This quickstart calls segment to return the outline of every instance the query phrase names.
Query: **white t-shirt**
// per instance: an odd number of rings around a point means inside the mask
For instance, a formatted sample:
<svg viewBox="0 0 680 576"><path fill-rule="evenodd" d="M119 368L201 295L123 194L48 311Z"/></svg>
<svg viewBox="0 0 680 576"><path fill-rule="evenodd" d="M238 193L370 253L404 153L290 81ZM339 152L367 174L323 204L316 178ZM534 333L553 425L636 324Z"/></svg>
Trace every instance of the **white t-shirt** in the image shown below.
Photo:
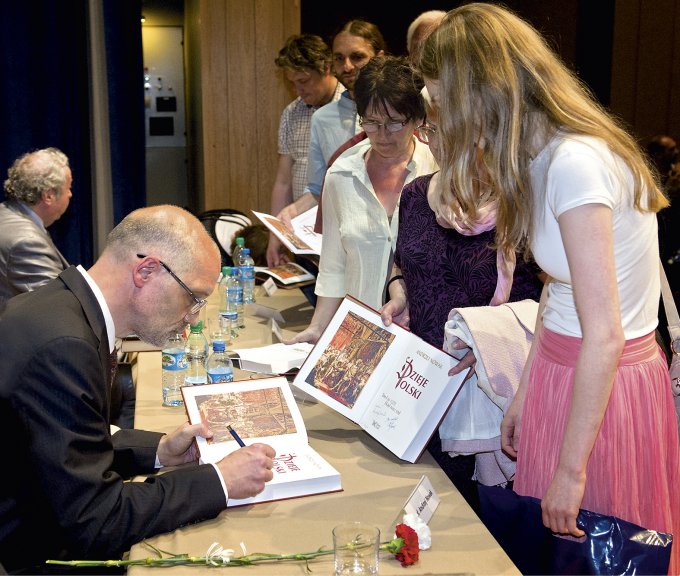
<svg viewBox="0 0 680 576"><path fill-rule="evenodd" d="M398 204L390 221L384 208L376 195L366 169L365 156L371 145L369 139L365 139L341 154L328 170L324 185L323 198L323 229L322 248L315 292L319 296L342 298L349 294L377 310L382 304L384 285L390 269L390 259L395 247L398 229ZM406 184L418 176L435 172L439 169L428 147L414 138L416 148L407 167Z"/></svg>
<svg viewBox="0 0 680 576"><path fill-rule="evenodd" d="M596 138L558 133L531 163L530 171L534 200L532 251L538 265L557 281L550 284L548 298L543 316L544 325L551 330L564 335L583 336L573 296L570 273L558 224L559 216L570 209L587 204L604 204L612 209L614 253L622 323L626 340L649 334L656 328L660 289L657 221L654 213L637 211L633 205L633 180L630 171L620 158L612 153L604 142Z"/></svg>

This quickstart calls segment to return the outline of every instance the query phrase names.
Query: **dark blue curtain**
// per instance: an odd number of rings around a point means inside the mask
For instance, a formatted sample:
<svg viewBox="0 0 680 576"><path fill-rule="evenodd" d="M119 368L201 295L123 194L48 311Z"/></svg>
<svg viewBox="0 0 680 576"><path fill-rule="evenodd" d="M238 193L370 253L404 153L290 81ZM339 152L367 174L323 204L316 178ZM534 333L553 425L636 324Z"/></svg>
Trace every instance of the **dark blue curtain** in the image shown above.
<svg viewBox="0 0 680 576"><path fill-rule="evenodd" d="M141 0L104 0L104 19L108 78L109 116L111 147L111 165L113 188L114 225L134 209L144 206L146 202L145 179L145 150L143 68L143 56L141 26Z"/></svg>
<svg viewBox="0 0 680 576"><path fill-rule="evenodd" d="M91 131L90 82L88 47L88 0L25 0L5 3L0 8L0 81L0 173L4 182L7 169L16 157L28 151L49 146L58 147L69 157L73 174L73 196L68 211L49 229L55 241L70 262L90 266L93 261L93 196L91 172L91 142L99 136ZM110 109L114 218L116 224L128 211L145 203L144 174L144 142L141 31L140 20L141 0L104 0Z"/></svg>

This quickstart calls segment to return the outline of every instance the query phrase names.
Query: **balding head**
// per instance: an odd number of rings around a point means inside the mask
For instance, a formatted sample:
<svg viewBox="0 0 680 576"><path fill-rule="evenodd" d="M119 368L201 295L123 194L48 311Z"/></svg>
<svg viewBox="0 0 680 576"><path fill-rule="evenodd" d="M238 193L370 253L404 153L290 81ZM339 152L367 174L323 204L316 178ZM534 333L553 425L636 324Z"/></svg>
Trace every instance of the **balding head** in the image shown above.
<svg viewBox="0 0 680 576"><path fill-rule="evenodd" d="M110 232L103 254L89 271L102 291L115 321L117 336L133 332L148 341L158 345L165 335L181 328L192 319L188 313L194 301L166 269L170 268L199 299L206 298L215 288L221 265L219 249L199 220L186 210L173 205L160 205L134 210Z"/></svg>
<svg viewBox="0 0 680 576"><path fill-rule="evenodd" d="M108 237L104 253L109 253L117 260L123 260L137 254L151 254L170 263L177 273L190 271L198 266L209 265L211 260L217 260L215 278L219 275L219 264L220 260L219 249L199 220L186 210L172 205L160 205L138 209L132 212L112 230Z"/></svg>
<svg viewBox="0 0 680 576"><path fill-rule="evenodd" d="M439 10L430 10L420 14L412 21L407 30L407 51L410 59L413 64L417 65L423 45L427 37L439 24L446 14L446 12Z"/></svg>

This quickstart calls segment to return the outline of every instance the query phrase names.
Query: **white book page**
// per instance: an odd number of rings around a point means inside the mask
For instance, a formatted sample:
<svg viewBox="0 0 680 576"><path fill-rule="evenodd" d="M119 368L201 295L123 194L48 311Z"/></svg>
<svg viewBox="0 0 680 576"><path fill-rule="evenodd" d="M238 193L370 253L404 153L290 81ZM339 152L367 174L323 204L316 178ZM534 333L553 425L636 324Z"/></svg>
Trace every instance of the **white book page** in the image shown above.
<svg viewBox="0 0 680 576"><path fill-rule="evenodd" d="M309 343L305 343L285 344L280 342L273 344L257 348L239 349L232 350L239 356L241 368L245 370L251 370L257 372L268 372L274 374L278 374L286 372L291 369L301 366L314 346Z"/></svg>
<svg viewBox="0 0 680 576"><path fill-rule="evenodd" d="M322 234L314 232L314 228L318 209L318 205L292 219L291 222L295 235L312 248L315 254L321 255Z"/></svg>
<svg viewBox="0 0 680 576"><path fill-rule="evenodd" d="M191 423L206 422L214 435L210 440L197 436L197 442L203 463L216 462L240 447L227 428L230 424L246 445L258 442L269 444L279 453L287 452L297 446L306 446L308 442L305 425L287 380L283 377L277 377L198 386L181 387L188 416Z"/></svg>
<svg viewBox="0 0 680 576"><path fill-rule="evenodd" d="M273 479L265 484L264 491L253 497L240 500L229 499L229 506L235 506L297 497L342 490L341 476L339 472L310 446L299 445L293 449L284 453L277 453L272 470L274 474Z"/></svg>
<svg viewBox="0 0 680 576"><path fill-rule="evenodd" d="M399 457L415 462L463 382L464 374L449 378L448 371L458 362L455 358L435 348L398 325L384 326L378 313L351 298L346 297L294 380L294 385L358 424Z"/></svg>

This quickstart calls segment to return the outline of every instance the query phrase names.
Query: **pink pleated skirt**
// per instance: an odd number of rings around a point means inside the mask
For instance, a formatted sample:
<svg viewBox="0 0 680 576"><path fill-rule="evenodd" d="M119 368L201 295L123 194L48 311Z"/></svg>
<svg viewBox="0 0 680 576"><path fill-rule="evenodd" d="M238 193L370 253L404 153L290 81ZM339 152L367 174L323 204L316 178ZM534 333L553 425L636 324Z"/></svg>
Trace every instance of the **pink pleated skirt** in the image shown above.
<svg viewBox="0 0 680 576"><path fill-rule="evenodd" d="M673 534L679 539L674 544L669 574L680 574L680 451L676 418L667 366L653 334L627 341L619 365L601 428L588 461L585 491L581 508L621 518L649 529ZM581 338L564 336L543 328L530 374L522 418L514 490L519 494L542 498L550 483L557 465L571 400L575 366L581 343Z"/></svg>

